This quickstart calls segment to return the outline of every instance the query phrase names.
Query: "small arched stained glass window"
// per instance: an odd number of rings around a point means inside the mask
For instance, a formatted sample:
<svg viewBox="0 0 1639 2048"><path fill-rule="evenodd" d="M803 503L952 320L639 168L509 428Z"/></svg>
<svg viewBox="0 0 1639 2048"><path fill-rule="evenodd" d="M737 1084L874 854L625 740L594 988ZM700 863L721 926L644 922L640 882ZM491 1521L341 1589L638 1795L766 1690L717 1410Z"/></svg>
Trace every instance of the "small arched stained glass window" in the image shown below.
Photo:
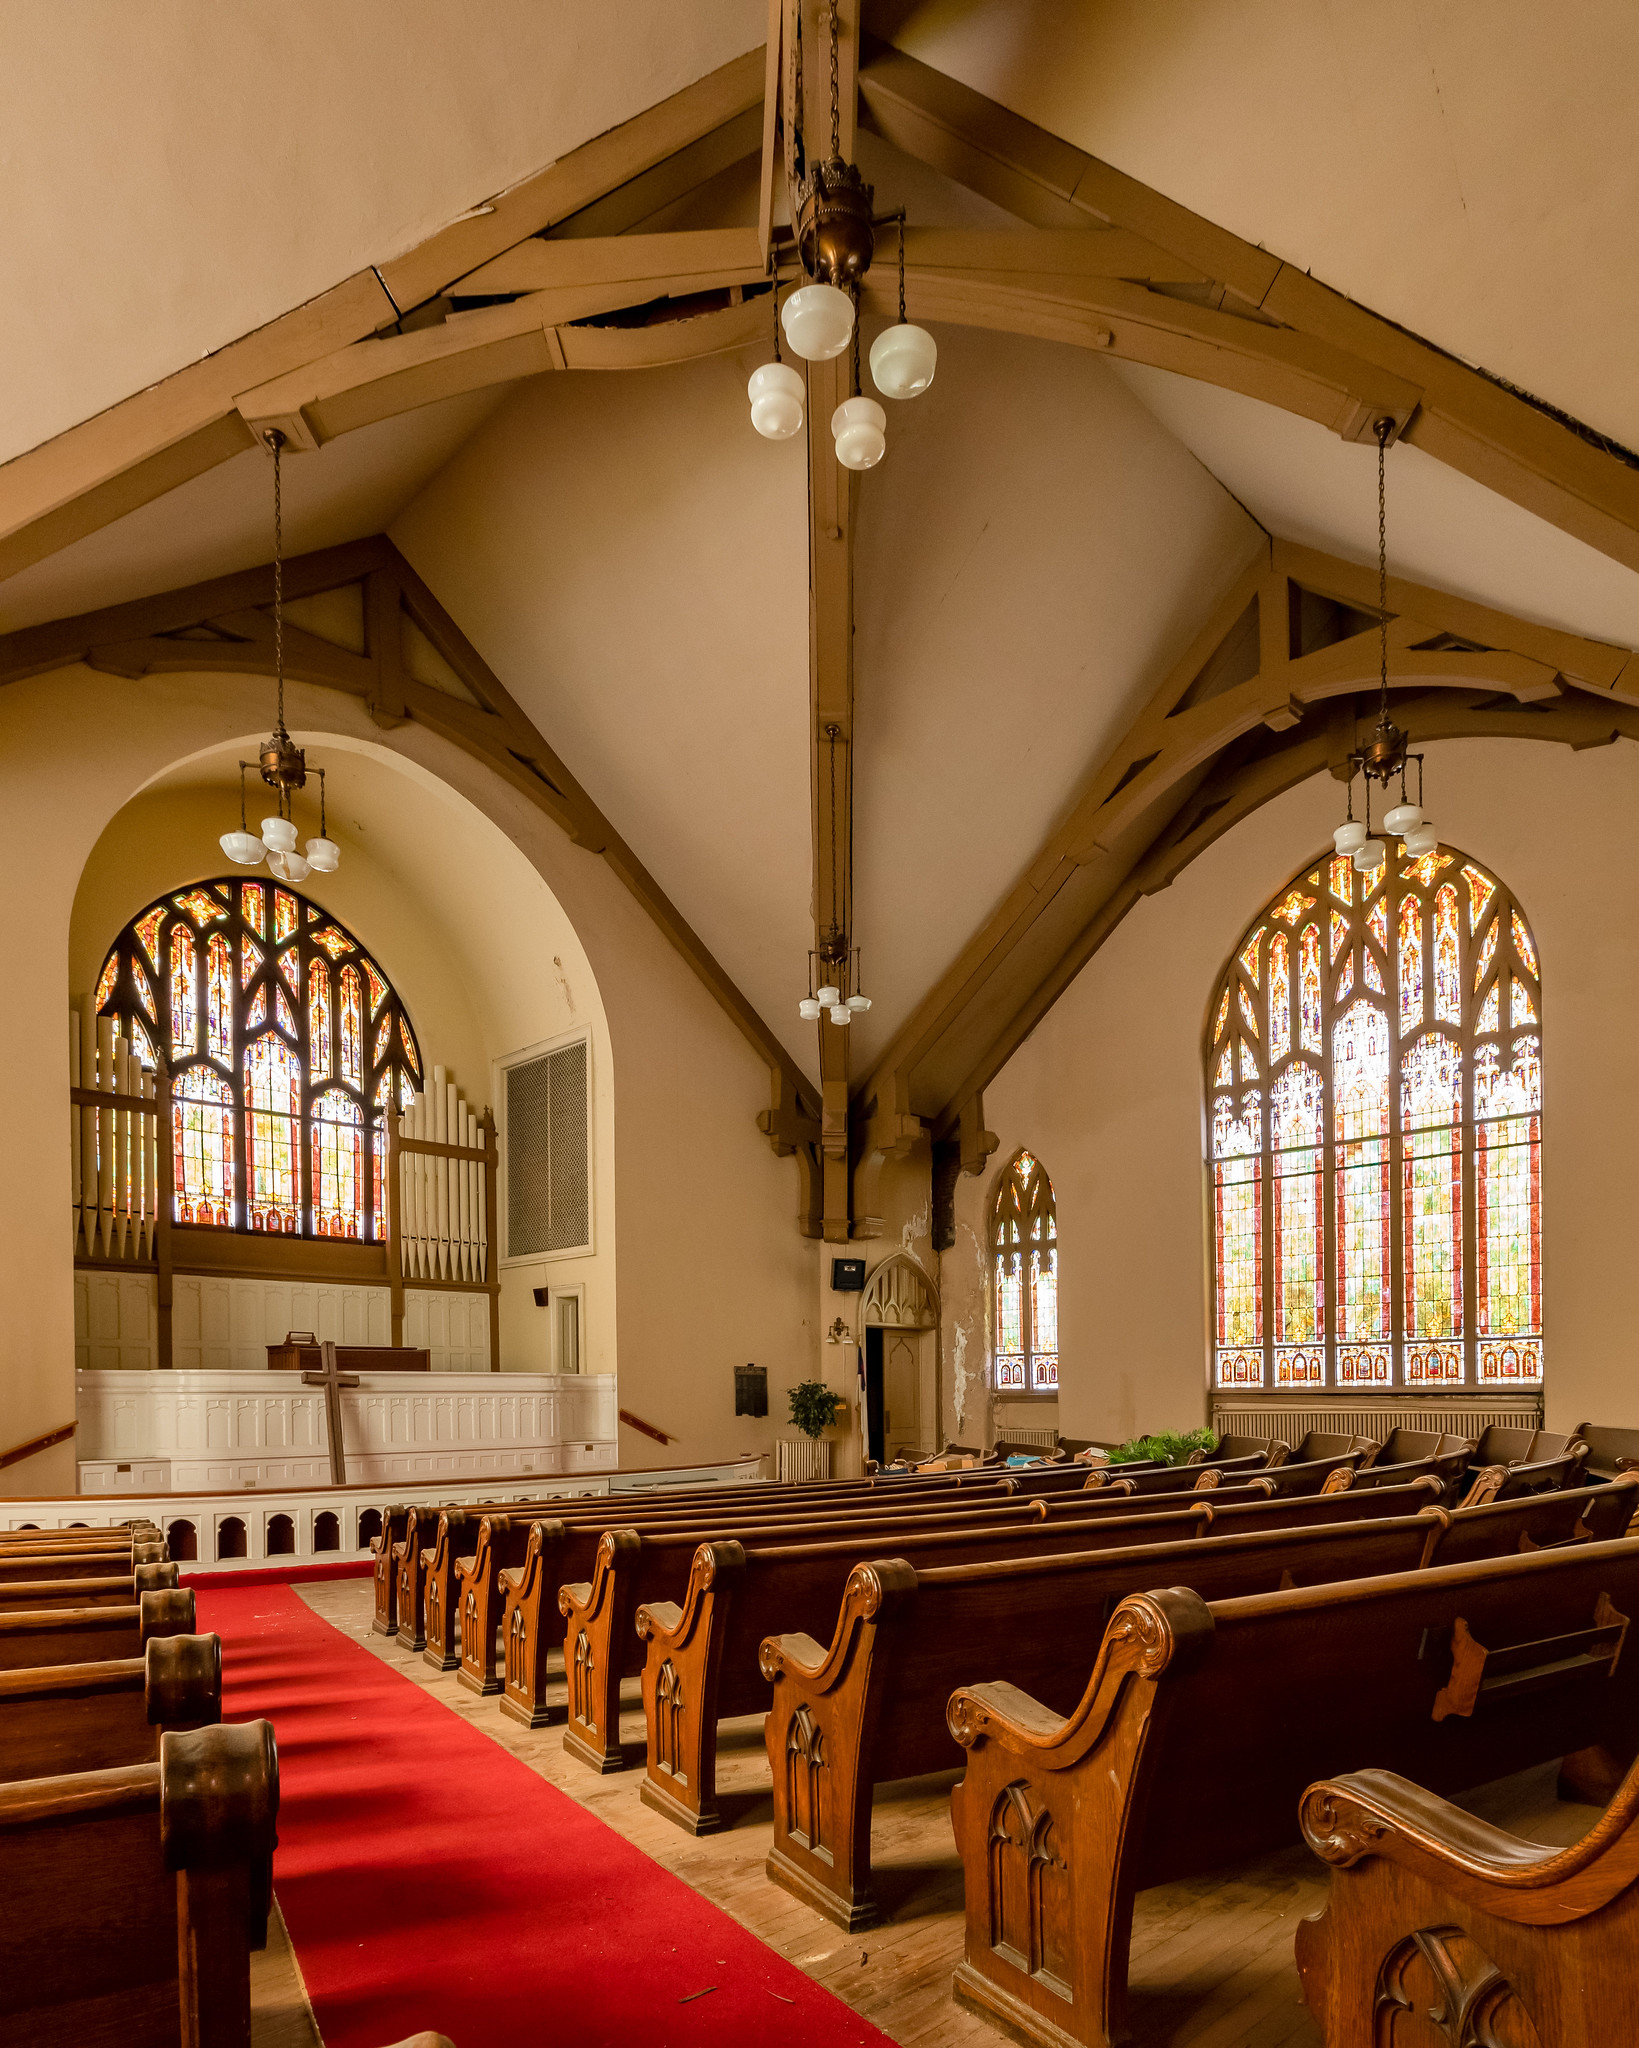
<svg viewBox="0 0 1639 2048"><path fill-rule="evenodd" d="M1214 1382L1221 1387L1371 1392L1539 1386L1542 1382L1540 976L1536 946L1521 910L1498 879L1451 847L1412 860L1395 846L1384 868L1360 877L1348 859L1325 857L1283 889L1239 943L1212 999L1205 1057L1213 1230ZM1287 958L1281 925L1296 929L1297 977L1273 969ZM1268 935L1271 972L1259 981L1260 942Z"/></svg>
<svg viewBox="0 0 1639 2048"><path fill-rule="evenodd" d="M115 940L98 981L97 1006L152 1071L161 1046L170 1065L175 1222L256 1232L351 1239L384 1239L383 1174L387 1114L413 1101L421 1070L419 1049L402 1002L352 934L293 889L232 878L199 884L151 905Z"/></svg>
<svg viewBox="0 0 1639 2048"><path fill-rule="evenodd" d="M992 1237L994 1297L994 1382L997 1392L1032 1395L1056 1395L1059 1386L1056 1209L1052 1182L1038 1160L1028 1151L1020 1151L1003 1174L994 1201Z"/></svg>

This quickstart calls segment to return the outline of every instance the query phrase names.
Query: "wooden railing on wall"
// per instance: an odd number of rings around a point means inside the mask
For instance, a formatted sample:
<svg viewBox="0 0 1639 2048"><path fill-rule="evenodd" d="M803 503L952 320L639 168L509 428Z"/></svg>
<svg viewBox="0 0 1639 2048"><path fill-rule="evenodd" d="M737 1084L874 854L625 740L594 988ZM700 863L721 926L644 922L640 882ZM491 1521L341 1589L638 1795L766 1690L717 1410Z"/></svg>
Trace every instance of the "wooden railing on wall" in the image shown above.
<svg viewBox="0 0 1639 2048"><path fill-rule="evenodd" d="M73 1437L77 1429L77 1421L72 1421L0 1453L0 1469L11 1466Z"/></svg>

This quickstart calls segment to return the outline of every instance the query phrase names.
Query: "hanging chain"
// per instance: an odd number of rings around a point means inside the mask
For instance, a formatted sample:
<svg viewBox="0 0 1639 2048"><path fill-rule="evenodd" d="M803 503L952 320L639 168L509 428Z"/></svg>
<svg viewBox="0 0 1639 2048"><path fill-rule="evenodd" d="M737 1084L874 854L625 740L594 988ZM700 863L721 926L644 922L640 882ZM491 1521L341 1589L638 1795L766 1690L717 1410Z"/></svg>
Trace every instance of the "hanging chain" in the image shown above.
<svg viewBox="0 0 1639 2048"><path fill-rule="evenodd" d="M771 253L770 259L772 272L771 291L773 322L774 354L776 363L782 362L778 308L778 261Z"/></svg>
<svg viewBox="0 0 1639 2048"><path fill-rule="evenodd" d="M838 39L838 0L830 0L830 84L831 106L831 159L840 159L840 105Z"/></svg>
<svg viewBox="0 0 1639 2048"><path fill-rule="evenodd" d="M281 453L284 437L276 428L266 436L272 448L274 463L274 620L277 698L277 714L276 729L281 738L286 736L284 708L283 631L282 598L282 498Z"/></svg>
<svg viewBox="0 0 1639 2048"><path fill-rule="evenodd" d="M898 215L898 315L900 324L906 324L905 249L905 232L906 218L905 209L901 208Z"/></svg>
<svg viewBox="0 0 1639 2048"><path fill-rule="evenodd" d="M1385 477L1386 443L1392 428L1392 420L1385 416L1378 420L1375 431L1378 444L1378 544L1380 636L1380 721L1386 723L1388 719L1388 617L1386 599L1386 510Z"/></svg>
<svg viewBox="0 0 1639 2048"><path fill-rule="evenodd" d="M838 913L836 767L836 745L839 729L833 722L826 729L829 748L830 817L831 829L831 895L829 929L827 936L833 964L835 960L836 940L842 935Z"/></svg>
<svg viewBox="0 0 1639 2048"><path fill-rule="evenodd" d="M852 395L857 396L861 393L860 346L859 287L857 280L850 283L850 297L853 303L854 315L852 329Z"/></svg>

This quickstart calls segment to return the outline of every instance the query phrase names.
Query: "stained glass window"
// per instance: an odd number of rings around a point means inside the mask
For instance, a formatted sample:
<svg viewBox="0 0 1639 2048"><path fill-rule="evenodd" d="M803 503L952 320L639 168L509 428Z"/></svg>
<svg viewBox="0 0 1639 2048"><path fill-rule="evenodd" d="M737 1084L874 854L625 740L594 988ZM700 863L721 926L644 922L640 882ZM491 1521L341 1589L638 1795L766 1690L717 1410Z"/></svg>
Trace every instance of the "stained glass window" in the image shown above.
<svg viewBox="0 0 1639 2048"><path fill-rule="evenodd" d="M1296 877L1250 927L1214 996L1206 1058L1213 1249L1213 1373L1218 1387L1368 1391L1535 1386L1542 1384L1540 969L1525 915L1495 876L1449 847L1411 861L1394 845L1387 865L1363 882L1346 862L1329 859ZM1312 915L1301 899L1325 877L1324 924L1308 922L1290 942L1280 927Z"/></svg>
<svg viewBox="0 0 1639 2048"><path fill-rule="evenodd" d="M1056 1205L1051 1180L1034 1155L1021 1150L1001 1178L994 1201L992 1231L995 1302L994 1383L998 1391L1056 1396L1058 1385Z"/></svg>
<svg viewBox="0 0 1639 2048"><path fill-rule="evenodd" d="M119 935L98 982L98 1012L113 1016L148 1068L157 1066L156 1042L170 1065L173 1112L174 1219L178 1224L358 1239L385 1235L380 1168L384 1115L414 1098L421 1070L419 1049L401 1001L353 936L292 891L259 883L212 881L173 894L152 905ZM372 1050L366 1041L365 989L377 1021Z"/></svg>

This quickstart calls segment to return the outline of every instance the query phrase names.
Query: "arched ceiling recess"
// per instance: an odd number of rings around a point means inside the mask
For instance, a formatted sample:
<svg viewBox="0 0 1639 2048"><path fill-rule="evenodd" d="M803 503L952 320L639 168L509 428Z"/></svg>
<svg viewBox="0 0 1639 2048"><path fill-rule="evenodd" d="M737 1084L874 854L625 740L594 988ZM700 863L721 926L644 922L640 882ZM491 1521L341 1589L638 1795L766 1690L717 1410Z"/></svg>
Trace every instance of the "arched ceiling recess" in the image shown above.
<svg viewBox="0 0 1639 2048"><path fill-rule="evenodd" d="M269 425L306 450L441 400L543 372L652 367L749 345L765 331L769 272L797 274L784 185L796 126L817 135L828 121L826 66L789 61L798 41L822 49L829 0L770 0L768 40L442 228L437 234L0 468L0 576L12 575L251 447ZM392 604L436 650L457 685L404 671L402 630L331 639L310 621L303 653L311 678L364 695L382 720L421 716L492 762L618 869L768 1060L775 1085L764 1129L804 1165L803 1228L830 1238L877 1235L875 1172L928 1128L983 1163L982 1086L1129 904L1257 801L1348 752L1359 694L1376 681L1372 580L1348 563L1275 540L1114 747L1089 764L1081 794L1026 871L853 1086L846 1033L820 1025L820 1104L759 1018L489 671L379 541L313 568L312 597L357 585L361 612ZM1628 569L1639 569L1639 459L1589 429L1334 292L1310 275L898 49L861 40L860 0L839 0L840 147L851 154L858 127L987 203L1016 225L917 227L906 238L912 316L1029 336L1257 400L1358 443L1386 416L1395 436ZM1529 731L1586 746L1627 731L1639 693L1639 656L1413 585L1393 588L1392 680L1414 734ZM833 814L819 796L823 730L853 739L854 540L859 487L833 461L826 425L846 371L837 363L809 367L810 740L816 928L827 921ZM267 664L265 570L115 612L16 633L0 646L0 677L83 655L122 672ZM893 283L884 264L866 281L866 312L890 311Z"/></svg>

